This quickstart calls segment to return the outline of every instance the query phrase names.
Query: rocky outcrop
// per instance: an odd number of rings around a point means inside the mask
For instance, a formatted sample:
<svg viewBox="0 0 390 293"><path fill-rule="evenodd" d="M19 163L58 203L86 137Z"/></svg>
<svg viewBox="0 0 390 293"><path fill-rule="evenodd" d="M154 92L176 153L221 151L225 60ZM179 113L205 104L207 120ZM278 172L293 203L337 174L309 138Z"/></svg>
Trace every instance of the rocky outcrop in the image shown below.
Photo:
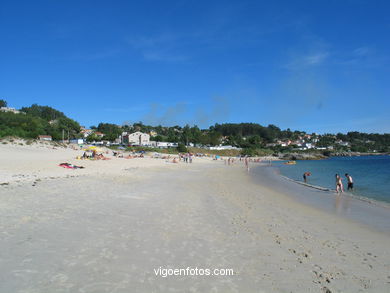
<svg viewBox="0 0 390 293"><path fill-rule="evenodd" d="M358 156L362 156L379 155L384 155L384 153L379 153L357 152L333 152L329 155L332 156L341 156L345 157Z"/></svg>
<svg viewBox="0 0 390 293"><path fill-rule="evenodd" d="M359 156L378 155L386 155L383 153L373 153L353 152L328 152L323 154L321 153L280 153L278 154L278 158L282 160L317 160L326 159L330 157L340 156L345 157Z"/></svg>
<svg viewBox="0 0 390 293"><path fill-rule="evenodd" d="M288 153L284 154L279 154L279 158L283 160L315 160L326 159L327 157L319 153Z"/></svg>

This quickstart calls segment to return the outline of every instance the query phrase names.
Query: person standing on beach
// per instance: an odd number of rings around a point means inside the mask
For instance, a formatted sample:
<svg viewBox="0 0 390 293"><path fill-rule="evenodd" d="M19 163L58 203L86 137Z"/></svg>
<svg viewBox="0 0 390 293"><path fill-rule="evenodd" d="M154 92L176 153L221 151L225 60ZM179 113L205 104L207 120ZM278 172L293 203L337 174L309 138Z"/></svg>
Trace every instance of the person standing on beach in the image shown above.
<svg viewBox="0 0 390 293"><path fill-rule="evenodd" d="M247 171L249 172L249 162L248 157L244 157L246 158L244 160Z"/></svg>
<svg viewBox="0 0 390 293"><path fill-rule="evenodd" d="M338 175L340 174L337 174L335 175L336 179L336 191L337 193L341 193L344 192L343 184L342 183L342 178Z"/></svg>
<svg viewBox="0 0 390 293"><path fill-rule="evenodd" d="M353 181L352 176L347 173L345 175L347 179L348 184L347 189L349 190L353 190Z"/></svg>

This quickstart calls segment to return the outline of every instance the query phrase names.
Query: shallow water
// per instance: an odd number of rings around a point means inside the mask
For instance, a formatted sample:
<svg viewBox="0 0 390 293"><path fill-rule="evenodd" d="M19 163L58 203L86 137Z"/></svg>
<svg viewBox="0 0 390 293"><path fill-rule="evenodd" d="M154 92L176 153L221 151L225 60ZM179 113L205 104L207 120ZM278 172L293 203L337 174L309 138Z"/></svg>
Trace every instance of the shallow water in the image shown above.
<svg viewBox="0 0 390 293"><path fill-rule="evenodd" d="M334 157L326 160L304 161L297 161L297 165L284 165L283 162L277 162L273 164L279 167L281 174L298 181L303 181L303 172L309 172L311 173L307 183L331 189L335 189L335 173L340 174L343 180L344 188L347 189L347 181L344 174L347 173L353 177L354 185L354 189L351 193L355 195L389 203L390 203L390 156L362 156L358 157Z"/></svg>
<svg viewBox="0 0 390 293"><path fill-rule="evenodd" d="M322 190L302 185L287 179L279 175L280 169L276 166L259 166L251 169L251 175L255 181L276 191L287 195L305 204L341 217L349 219L382 232L390 233L390 205L386 203L379 204L361 200L359 197L354 197L347 193L338 195L333 191Z"/></svg>

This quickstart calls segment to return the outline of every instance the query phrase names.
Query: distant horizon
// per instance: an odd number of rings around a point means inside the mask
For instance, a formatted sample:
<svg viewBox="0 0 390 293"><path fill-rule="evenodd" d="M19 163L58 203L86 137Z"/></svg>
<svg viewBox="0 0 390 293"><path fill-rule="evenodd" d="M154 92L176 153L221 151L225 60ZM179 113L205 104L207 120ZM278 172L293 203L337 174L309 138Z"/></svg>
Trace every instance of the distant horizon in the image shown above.
<svg viewBox="0 0 390 293"><path fill-rule="evenodd" d="M251 1L164 1L116 1L112 3L96 0L57 2L38 0L32 1L1 3L0 32L2 45L0 49L0 97L8 101L9 106L17 108L35 103L54 107L86 127L102 122L122 125L125 121L140 122L150 125L197 125L202 129L218 123L239 123L243 121L265 125L273 124L283 129L301 130L310 133L346 133L352 131L371 133L390 133L390 42L389 1L308 1L303 0Z"/></svg>

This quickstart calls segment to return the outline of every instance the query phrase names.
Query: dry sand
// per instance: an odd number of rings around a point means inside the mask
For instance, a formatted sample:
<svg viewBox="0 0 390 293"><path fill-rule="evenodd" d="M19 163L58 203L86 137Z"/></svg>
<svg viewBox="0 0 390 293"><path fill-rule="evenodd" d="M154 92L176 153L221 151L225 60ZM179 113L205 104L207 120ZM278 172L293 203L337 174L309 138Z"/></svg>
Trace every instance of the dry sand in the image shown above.
<svg viewBox="0 0 390 293"><path fill-rule="evenodd" d="M71 150L21 146L0 145L0 183L10 183L0 187L0 292L100 292L390 292L390 234L376 232L359 224L334 216L297 202L285 195L255 183L242 165L225 166L223 162L206 159L195 159L193 164L173 164L161 159L114 159L107 161L82 161L71 159L82 153ZM154 270L160 268L185 268L234 269L234 276L156 276ZM70 162L87 167L79 170L64 169L57 166L60 162Z"/></svg>

